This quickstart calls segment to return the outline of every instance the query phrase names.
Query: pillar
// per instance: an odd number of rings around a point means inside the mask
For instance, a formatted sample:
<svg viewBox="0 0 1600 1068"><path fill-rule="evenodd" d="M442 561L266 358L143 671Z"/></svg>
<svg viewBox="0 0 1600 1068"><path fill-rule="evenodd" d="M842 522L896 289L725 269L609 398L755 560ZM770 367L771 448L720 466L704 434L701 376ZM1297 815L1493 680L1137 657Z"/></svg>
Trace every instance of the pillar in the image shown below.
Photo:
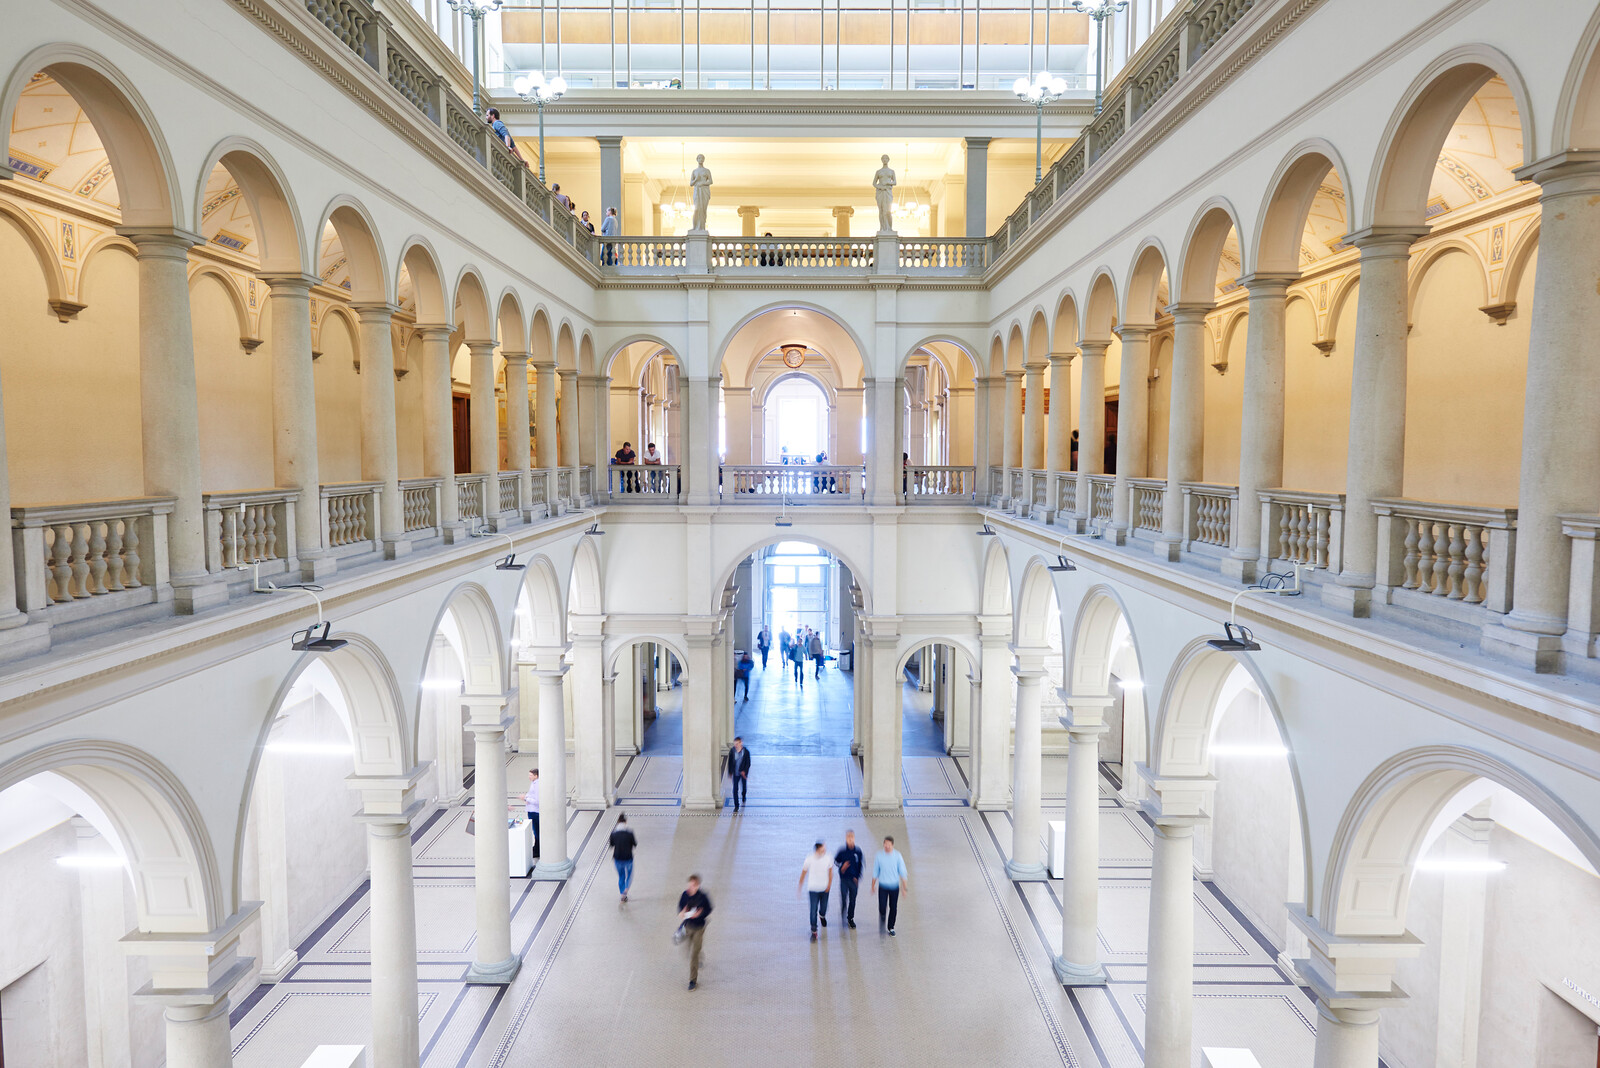
<svg viewBox="0 0 1600 1068"><path fill-rule="evenodd" d="M540 805L539 856L531 878L543 880L562 880L571 875L574 865L568 855L567 828L566 737L564 680L567 670L558 651L539 655L537 673L539 681L539 795Z"/></svg>
<svg viewBox="0 0 1600 1068"><path fill-rule="evenodd" d="M480 984L508 984L519 972L521 959L513 951L510 932L509 877L509 843L506 831L507 791L505 735L514 720L505 713L510 694L468 695L463 699L468 709L468 727L475 739L474 801L476 817L474 852L477 935L474 962L467 971L466 982Z"/></svg>
<svg viewBox="0 0 1600 1068"><path fill-rule="evenodd" d="M861 387L842 387L835 390L836 398L835 416L837 445L835 454L831 456L832 463L859 467L866 458L862 448L862 436L865 407L865 389ZM755 456L754 462L761 462L759 451Z"/></svg>
<svg viewBox="0 0 1600 1068"><path fill-rule="evenodd" d="M1535 279L1526 384L1512 608L1502 627L1486 628L1484 645L1546 671L1558 665L1556 637L1566 629L1572 556L1558 516L1600 512L1600 367L1583 354L1590 352L1600 323L1600 295L1593 282L1600 269L1600 162L1562 155L1541 161L1517 173L1541 184L1540 268Z"/></svg>
<svg viewBox="0 0 1600 1068"><path fill-rule="evenodd" d="M1004 462L1007 469L1018 469L1024 466L1023 428L1023 389L1025 372L1021 370L1007 370L1005 374L1006 389L1004 415Z"/></svg>
<svg viewBox="0 0 1600 1068"><path fill-rule="evenodd" d="M560 403L558 413L560 467L575 469L580 465L580 425L579 376L576 370L560 370ZM574 484L574 494L578 490Z"/></svg>
<svg viewBox="0 0 1600 1068"><path fill-rule="evenodd" d="M1261 570L1261 559L1271 556L1270 547L1261 545L1261 491L1282 486L1286 395L1286 290L1295 275L1251 275L1239 280L1248 290L1248 321L1242 402L1238 497L1235 507L1232 549L1223 566L1224 574L1244 582L1254 582Z"/></svg>
<svg viewBox="0 0 1600 1068"><path fill-rule="evenodd" d="M163 1006L165 1015L166 1065L170 1068L222 1068L232 1063L228 992L246 979L255 961L238 955L239 936L253 920L259 903L249 902L211 931L195 932L134 930L123 937L120 945L127 955L147 958L151 981L133 996L136 1001Z"/></svg>
<svg viewBox="0 0 1600 1068"><path fill-rule="evenodd" d="M1105 413L1105 355L1110 341L1085 341L1080 344L1081 364L1080 373L1079 453L1075 521L1079 528L1087 524L1091 514L1091 486L1088 475L1104 473Z"/></svg>
<svg viewBox="0 0 1600 1068"><path fill-rule="evenodd" d="M991 137L965 137L966 167L965 187L966 191L966 220L965 233L968 238L983 238L988 236L986 221L987 195L987 154Z"/></svg>
<svg viewBox="0 0 1600 1068"><path fill-rule="evenodd" d="M865 636L871 646L870 673L866 681L872 692L866 721L863 767L862 807L864 811L898 812L901 807L901 786L903 714L897 665L898 621L891 617L863 619Z"/></svg>
<svg viewBox="0 0 1600 1068"><path fill-rule="evenodd" d="M1051 353L1049 358L1051 410L1046 416L1046 458L1047 480L1046 512L1043 518L1048 522L1053 522L1062 503L1057 497L1059 476L1069 472L1071 467L1071 413L1072 397L1070 373L1072 361L1077 353L1073 351Z"/></svg>
<svg viewBox="0 0 1600 1068"><path fill-rule="evenodd" d="M1122 325L1117 332L1122 341L1120 367L1117 448L1111 529L1118 544L1130 537L1135 524L1129 479L1145 476L1148 459L1148 422L1149 326Z"/></svg>
<svg viewBox="0 0 1600 1068"><path fill-rule="evenodd" d="M1023 440L1022 466L1029 472L1043 470L1045 466L1045 429L1044 374L1049 364L1043 360L1026 364L1024 371L1024 406L1022 430ZM1031 494L1025 487L1025 492Z"/></svg>
<svg viewBox="0 0 1600 1068"><path fill-rule="evenodd" d="M748 464L761 462L752 456L752 391L750 387L724 387L722 391L726 417L727 462L731 464ZM830 462L836 462L830 454Z"/></svg>
<svg viewBox="0 0 1600 1068"><path fill-rule="evenodd" d="M579 462L582 466L593 466L599 474L599 482L604 483L603 470L612 451L609 436L610 394L610 378L606 375L581 375L579 379L580 396L579 410L580 441L578 450Z"/></svg>
<svg viewBox="0 0 1600 1068"><path fill-rule="evenodd" d="M371 1056L373 1063L414 1068L419 1062L417 943L410 813L396 818L370 818L367 823L370 872L370 934L372 1025ZM493 835L493 826L481 829Z"/></svg>
<svg viewBox="0 0 1600 1068"><path fill-rule="evenodd" d="M517 473L522 515L524 522L532 519L529 472L531 463L529 422L528 353L503 353L505 361L507 447L509 469Z"/></svg>
<svg viewBox="0 0 1600 1068"><path fill-rule="evenodd" d="M1007 776L1010 764L1009 742L1011 697L1009 636L1010 616L980 617L980 655L973 734L971 808L982 811L1002 811L1008 807L1010 786Z"/></svg>
<svg viewBox="0 0 1600 1068"><path fill-rule="evenodd" d="M164 1064L170 1068L213 1068L232 1064L232 1047L229 1020L230 1000L225 996L218 1001L208 1004L168 1004L164 1010L166 1047Z"/></svg>
<svg viewBox="0 0 1600 1068"><path fill-rule="evenodd" d="M1408 270L1411 245L1420 234L1417 229L1371 227L1346 238L1360 249L1360 283L1358 295L1342 552L1343 569L1336 582L1324 585L1324 602L1356 616L1368 616L1376 574L1378 522L1371 503L1376 499L1401 495L1403 488L1408 312Z"/></svg>
<svg viewBox="0 0 1600 1068"><path fill-rule="evenodd" d="M1146 1068L1187 1068L1191 1064L1194 942L1193 839L1195 828L1205 820L1203 806L1210 797L1210 779L1154 779L1142 764L1140 773L1146 775L1153 797L1140 805L1154 823L1154 843L1149 906L1145 1028L1144 1039Z"/></svg>
<svg viewBox="0 0 1600 1068"><path fill-rule="evenodd" d="M713 721L715 693L713 683L715 670L714 623L705 617L694 617L689 621L693 630L689 635L683 687L683 788L682 807L689 811L718 811L723 806L717 762L716 729Z"/></svg>
<svg viewBox="0 0 1600 1068"><path fill-rule="evenodd" d="M1155 547L1155 555L1169 561L1177 561L1184 538L1186 519L1182 489L1183 483L1199 481L1203 475L1205 336L1205 319L1213 305L1204 303L1179 303L1167 309L1174 317L1174 325L1167 458L1166 485L1163 501L1162 530ZM1248 326L1253 333L1257 324L1252 317ZM1248 394L1249 364L1247 359L1246 376Z"/></svg>
<svg viewBox="0 0 1600 1068"><path fill-rule="evenodd" d="M1069 733L1065 811L1065 850L1062 895L1063 910L1061 952L1054 962L1055 976L1065 987L1103 985L1109 977L1098 959L1099 820L1099 738L1108 730L1103 716L1114 700L1108 696L1078 697L1062 694L1069 711L1059 720Z"/></svg>
<svg viewBox="0 0 1600 1068"><path fill-rule="evenodd" d="M86 1068L122 1068L131 1064L130 997L128 968L118 940L126 932L127 873L120 865L106 866L105 861L116 856L110 844L87 820L75 815L71 820L77 839L77 855L91 857L97 862L78 868L84 997L83 1027L87 1048Z"/></svg>
<svg viewBox="0 0 1600 1068"><path fill-rule="evenodd" d="M450 336L450 328L443 326L420 326L422 375L422 405L424 421L423 459L425 476L442 478L440 517L447 541L454 541L460 534L459 502L455 484Z"/></svg>
<svg viewBox="0 0 1600 1068"><path fill-rule="evenodd" d="M679 462L685 463L686 503L693 505L715 504L719 497L717 442L720 376L682 378L687 405L685 457Z"/></svg>
<svg viewBox="0 0 1600 1068"><path fill-rule="evenodd" d="M600 148L600 185L601 205L599 211L591 213L591 218L595 220L597 232L608 208L616 208L620 222L624 217L622 137L617 135L600 135L595 138Z"/></svg>
<svg viewBox="0 0 1600 1068"><path fill-rule="evenodd" d="M469 340L471 405L470 436L471 467L475 473L497 474L499 469L498 428L494 363L495 342L491 340ZM497 512L498 486L492 478L486 490L485 514Z"/></svg>
<svg viewBox="0 0 1600 1068"><path fill-rule="evenodd" d="M1016 680L1016 701L1012 796L1012 855L1006 866L1007 876L1014 880L1042 881L1048 879L1048 872L1043 862L1041 841L1042 763L1041 681L1044 675L1041 654L1018 651L1013 669Z"/></svg>
<svg viewBox="0 0 1600 1068"><path fill-rule="evenodd" d="M757 230L757 222L760 212L759 207L746 205L737 207L737 212L741 220L741 233L743 237L752 238L756 236Z"/></svg>
<svg viewBox="0 0 1600 1068"><path fill-rule="evenodd" d="M262 275L270 290L272 353L272 398L275 486L297 488L294 538L304 580L311 581L332 573L334 559L323 555L315 396L310 323L310 289L320 281L316 276L300 274Z"/></svg>
<svg viewBox="0 0 1600 1068"><path fill-rule="evenodd" d="M900 402L898 382L895 378L868 379L866 400L869 410L868 489L872 505L893 505L898 502L903 478L902 459L896 427Z"/></svg>
<svg viewBox="0 0 1600 1068"><path fill-rule="evenodd" d="M835 220L836 230L835 236L841 238L849 238L851 234L851 219L854 213L854 208L849 206L837 206L832 209L832 214Z"/></svg>
<svg viewBox="0 0 1600 1068"><path fill-rule="evenodd" d="M858 616L853 627L852 690L853 698L853 719L851 753L855 757L863 753L866 727L871 715L871 678L872 648L865 629L864 621Z"/></svg>
<svg viewBox="0 0 1600 1068"><path fill-rule="evenodd" d="M1380 1008L1403 1005L1409 998L1391 979L1399 959L1418 956L1422 942L1409 932L1396 936L1332 935L1298 903L1287 904L1290 921L1307 936L1309 956L1293 963L1317 1001L1318 1013L1313 1068L1376 1068L1379 1064L1378 1018Z"/></svg>
<svg viewBox="0 0 1600 1068"><path fill-rule="evenodd" d="M608 808L614 799L611 770L613 730L607 727L602 704L602 654L600 624L598 617L573 616L575 632L571 650L572 666L576 793L573 804L576 809L602 811Z"/></svg>
<svg viewBox="0 0 1600 1068"><path fill-rule="evenodd" d="M411 546L405 536L401 493L398 481L398 460L391 323L396 309L392 304L354 304L359 317L361 371L362 471L364 480L382 482L378 526L386 557L390 559L407 554Z"/></svg>
<svg viewBox="0 0 1600 1068"><path fill-rule="evenodd" d="M203 239L186 231L158 228L118 228L135 244L139 276L141 440L145 494L176 497L174 510L167 520L169 565L177 612L192 613L226 602L226 586L206 574L198 406L188 282L188 250Z"/></svg>
<svg viewBox="0 0 1600 1068"><path fill-rule="evenodd" d="M540 469L546 471L550 480L550 494L555 495L555 469L559 466L558 443L558 410L557 405L558 383L556 366L553 362L535 363L535 458Z"/></svg>

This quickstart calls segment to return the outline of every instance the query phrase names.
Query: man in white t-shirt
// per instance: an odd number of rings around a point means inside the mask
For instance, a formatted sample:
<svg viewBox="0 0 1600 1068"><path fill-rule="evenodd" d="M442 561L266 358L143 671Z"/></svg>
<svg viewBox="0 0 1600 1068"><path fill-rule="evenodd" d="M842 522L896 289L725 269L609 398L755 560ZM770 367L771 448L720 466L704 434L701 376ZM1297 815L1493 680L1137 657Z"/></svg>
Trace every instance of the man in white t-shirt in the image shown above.
<svg viewBox="0 0 1600 1068"><path fill-rule="evenodd" d="M539 818L540 814L539 777L539 770L535 768L529 771L529 787L525 795L525 809L534 837L534 845L532 855L535 859L539 859Z"/></svg>
<svg viewBox="0 0 1600 1068"><path fill-rule="evenodd" d="M819 919L822 927L826 927L827 897L832 885L833 869L831 859L827 856L824 842L818 841L803 863L797 891L803 889L808 892L811 935L811 941L817 941L818 935L817 931Z"/></svg>

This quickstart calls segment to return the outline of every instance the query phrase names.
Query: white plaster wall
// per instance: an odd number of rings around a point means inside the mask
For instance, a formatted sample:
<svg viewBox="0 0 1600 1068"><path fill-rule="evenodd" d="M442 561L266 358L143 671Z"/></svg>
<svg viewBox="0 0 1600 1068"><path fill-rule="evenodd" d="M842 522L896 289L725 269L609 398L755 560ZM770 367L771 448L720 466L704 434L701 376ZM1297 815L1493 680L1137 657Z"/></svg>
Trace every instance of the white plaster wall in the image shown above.
<svg viewBox="0 0 1600 1068"><path fill-rule="evenodd" d="M86 1062L87 1054L82 1022L84 1013L83 932L77 871L57 865L56 857L77 853L77 836L71 822L64 822L0 855L0 1005L4 1015L6 1061L41 1068L76 1068ZM42 972L22 978L37 967Z"/></svg>

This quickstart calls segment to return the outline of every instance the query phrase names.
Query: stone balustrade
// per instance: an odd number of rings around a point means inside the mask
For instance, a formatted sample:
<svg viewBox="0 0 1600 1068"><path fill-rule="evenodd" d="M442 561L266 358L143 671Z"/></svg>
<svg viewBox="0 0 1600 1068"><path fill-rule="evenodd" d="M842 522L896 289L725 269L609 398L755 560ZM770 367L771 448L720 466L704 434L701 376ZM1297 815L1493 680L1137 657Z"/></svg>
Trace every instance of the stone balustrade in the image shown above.
<svg viewBox="0 0 1600 1068"><path fill-rule="evenodd" d="M487 518L486 506L489 476L482 474L457 474L456 479L458 513L462 520L467 522L469 526L477 526Z"/></svg>
<svg viewBox="0 0 1600 1068"><path fill-rule="evenodd" d="M410 534L437 534L442 528L442 499L443 477L401 479L402 505L405 533Z"/></svg>
<svg viewBox="0 0 1600 1068"><path fill-rule="evenodd" d="M545 516L555 514L555 501L551 493L551 480L549 471L536 469L529 473L529 500L530 510L535 512L542 507Z"/></svg>
<svg viewBox="0 0 1600 1068"><path fill-rule="evenodd" d="M557 480L557 496L564 502L573 502L577 500L577 477L576 470L572 468L560 468L556 470Z"/></svg>
<svg viewBox="0 0 1600 1068"><path fill-rule="evenodd" d="M825 465L723 465L720 470L720 498L727 503L770 503L776 499L803 498L809 503L824 501L838 503L860 502L865 499L865 466Z"/></svg>
<svg viewBox="0 0 1600 1068"><path fill-rule="evenodd" d="M607 467L607 493L613 501L629 503L675 503L680 499L682 491L682 465L651 464L653 465L637 465L611 465Z"/></svg>
<svg viewBox="0 0 1600 1068"><path fill-rule="evenodd" d="M1030 516L1042 517L1049 507L1049 477L1047 471L1033 470L1027 473L1026 483L1027 487L1027 502Z"/></svg>
<svg viewBox="0 0 1600 1068"><path fill-rule="evenodd" d="M147 603L169 597L167 522L175 507L175 497L151 497L75 504L12 507L18 610L56 620L93 612ZM105 601L88 610L89 601Z"/></svg>
<svg viewBox="0 0 1600 1068"><path fill-rule="evenodd" d="M906 274L947 274L959 276L981 274L988 264L988 243L987 239L956 238L919 238L899 240L898 266Z"/></svg>
<svg viewBox="0 0 1600 1068"><path fill-rule="evenodd" d="M1088 476L1090 489L1088 520L1098 524L1109 524L1112 519L1115 476L1108 474L1092 474Z"/></svg>
<svg viewBox="0 0 1600 1068"><path fill-rule="evenodd" d="M205 494L202 498L206 533L205 548L206 570L214 574L234 569L267 564L279 565L266 569L267 573L277 573L293 567L296 559L295 531L295 504L299 492L293 489L265 489L261 490Z"/></svg>
<svg viewBox="0 0 1600 1068"><path fill-rule="evenodd" d="M1131 499L1131 516L1133 533L1153 538L1161 533L1163 508L1166 489L1165 479L1139 478L1129 478L1128 482Z"/></svg>
<svg viewBox="0 0 1600 1068"><path fill-rule="evenodd" d="M969 466L943 466L913 465L906 468L904 493L907 503L946 503L958 500L974 500L976 496L976 468Z"/></svg>
<svg viewBox="0 0 1600 1068"><path fill-rule="evenodd" d="M1013 506L1027 501L1025 485L1026 472L1019 468L1008 468L1006 472L1006 497L1013 501Z"/></svg>
<svg viewBox="0 0 1600 1068"><path fill-rule="evenodd" d="M1276 566L1297 564L1312 568L1330 570L1336 573L1342 568L1342 549L1345 503L1343 494L1310 492L1276 488L1262 491L1261 532L1262 562L1269 570Z"/></svg>
<svg viewBox="0 0 1600 1068"><path fill-rule="evenodd" d="M381 532L379 518L382 483L370 481L325 484L321 485L322 528L324 544L335 556L348 556L379 549Z"/></svg>
<svg viewBox="0 0 1600 1068"><path fill-rule="evenodd" d="M601 267L622 274L677 274L685 272L688 266L686 240L681 237L601 237Z"/></svg>
<svg viewBox="0 0 1600 1068"><path fill-rule="evenodd" d="M1499 615L1511 610L1511 564L1515 553L1516 509L1433 503L1400 498L1376 499L1372 505L1378 519L1377 587L1391 602L1457 618L1467 618L1445 606L1455 604L1480 607Z"/></svg>
<svg viewBox="0 0 1600 1068"><path fill-rule="evenodd" d="M520 515L522 510L521 491L521 479L516 472L501 472L496 477L496 512L503 519L509 518L513 520Z"/></svg>
<svg viewBox="0 0 1600 1068"><path fill-rule="evenodd" d="M727 239L711 238L709 265L718 268L777 268L808 271L841 268L869 271L875 268L876 243L873 239L841 238Z"/></svg>
<svg viewBox="0 0 1600 1068"><path fill-rule="evenodd" d="M1184 499L1184 535L1183 550L1204 552L1214 556L1226 553L1232 545L1232 531L1238 492L1237 486L1197 483L1183 483L1181 489Z"/></svg>

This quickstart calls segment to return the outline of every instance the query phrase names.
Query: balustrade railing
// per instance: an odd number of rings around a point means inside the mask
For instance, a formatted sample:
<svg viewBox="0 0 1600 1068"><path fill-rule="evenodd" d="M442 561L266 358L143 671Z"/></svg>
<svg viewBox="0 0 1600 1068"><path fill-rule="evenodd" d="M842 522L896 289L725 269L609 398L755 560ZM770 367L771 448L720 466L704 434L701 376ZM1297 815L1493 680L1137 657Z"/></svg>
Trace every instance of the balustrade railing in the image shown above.
<svg viewBox="0 0 1600 1068"><path fill-rule="evenodd" d="M1013 503L1027 503L1024 495L1025 471L1019 468L1008 468L1006 476L1006 495Z"/></svg>
<svg viewBox="0 0 1600 1068"><path fill-rule="evenodd" d="M687 243L683 237L601 237L600 242L600 262L602 266L613 268L622 273L648 273L671 274L679 273L687 269Z"/></svg>
<svg viewBox="0 0 1600 1068"><path fill-rule="evenodd" d="M486 485L490 476L482 474L457 474L456 479L458 513L462 520L469 522L469 526L482 522L488 516L485 510L486 498Z"/></svg>
<svg viewBox="0 0 1600 1068"><path fill-rule="evenodd" d="M747 267L807 270L849 267L860 269L872 269L875 265L875 241L871 239L839 238L793 239L725 239L713 238L710 243L710 266L720 268Z"/></svg>
<svg viewBox="0 0 1600 1068"><path fill-rule="evenodd" d="M578 474L578 488L583 499L588 500L592 499L594 495L595 477L595 469L591 464L580 467Z"/></svg>
<svg viewBox="0 0 1600 1068"><path fill-rule="evenodd" d="M1100 523L1109 523L1112 519L1115 475L1093 474L1088 476L1090 485L1089 514L1090 521Z"/></svg>
<svg viewBox="0 0 1600 1068"><path fill-rule="evenodd" d="M554 512L553 502L550 490L550 482L549 471L536 469L530 472L529 480L530 490L530 505L536 507L542 506L547 515Z"/></svg>
<svg viewBox="0 0 1600 1068"><path fill-rule="evenodd" d="M991 501L998 499L1004 495L1005 481L1004 468L999 466L990 466L987 473L987 494Z"/></svg>
<svg viewBox="0 0 1600 1068"><path fill-rule="evenodd" d="M11 512L19 610L27 613L134 590L143 590L140 602L154 600L167 579L167 518L174 509L175 497L151 497L77 504L12 507Z"/></svg>
<svg viewBox="0 0 1600 1068"><path fill-rule="evenodd" d="M974 499L976 492L976 468L968 466L936 466L914 465L906 468L904 492L908 503L936 503L962 499Z"/></svg>
<svg viewBox="0 0 1600 1068"><path fill-rule="evenodd" d="M521 478L516 472L503 472L496 476L497 496L497 513L503 517L517 517L521 511Z"/></svg>
<svg viewBox="0 0 1600 1068"><path fill-rule="evenodd" d="M1342 567L1342 538L1344 519L1344 498L1343 494L1306 492L1275 488L1260 493L1262 504L1261 549L1263 558L1338 572Z"/></svg>
<svg viewBox="0 0 1600 1068"><path fill-rule="evenodd" d="M1214 556L1231 548L1233 521L1238 493L1236 486L1193 482L1182 484L1181 489L1184 499L1185 530L1183 549L1192 551L1199 546L1210 551Z"/></svg>
<svg viewBox="0 0 1600 1068"><path fill-rule="evenodd" d="M1164 479L1130 478L1128 482L1131 499L1131 518L1134 532L1157 535L1161 532L1166 483Z"/></svg>
<svg viewBox="0 0 1600 1068"><path fill-rule="evenodd" d="M577 483L576 471L572 468L561 468L556 471L557 477L558 497L569 504L576 503L577 495L575 491Z"/></svg>
<svg viewBox="0 0 1600 1068"><path fill-rule="evenodd" d="M382 490L382 482L348 482L321 485L322 522L325 547L334 551L345 550L344 554L376 548L379 540L379 501Z"/></svg>
<svg viewBox="0 0 1600 1068"><path fill-rule="evenodd" d="M823 501L844 502L865 500L865 466L825 465L723 465L720 470L720 496L725 502L767 502L784 498L804 498L807 503Z"/></svg>
<svg viewBox="0 0 1600 1068"><path fill-rule="evenodd" d="M1073 515L1076 510L1076 491L1077 477L1075 472L1059 472L1054 475L1054 480L1049 490L1056 514L1065 522L1065 517Z"/></svg>
<svg viewBox="0 0 1600 1068"><path fill-rule="evenodd" d="M1559 516L1564 534L1569 539L1571 564L1567 622L1568 629L1562 640L1569 655L1590 659L1600 656L1600 516L1567 514Z"/></svg>
<svg viewBox="0 0 1600 1068"><path fill-rule="evenodd" d="M296 489L267 489L263 490L205 494L202 499L206 537L205 548L206 570L214 574L230 569L271 562L292 560L296 553L294 538L295 502L299 495Z"/></svg>
<svg viewBox="0 0 1600 1068"><path fill-rule="evenodd" d="M988 241L984 239L958 238L921 238L917 239L902 239L899 243L899 268L912 274L939 273L958 275L981 274L988 264Z"/></svg>
<svg viewBox="0 0 1600 1068"><path fill-rule="evenodd" d="M631 503L674 503L681 497L681 465L652 464L648 465L610 465L606 468L608 484L607 491L610 498Z"/></svg>
<svg viewBox="0 0 1600 1068"><path fill-rule="evenodd" d="M441 514L443 478L436 476L401 480L403 525L406 534L438 530L442 527Z"/></svg>
<svg viewBox="0 0 1600 1068"><path fill-rule="evenodd" d="M1028 472L1027 483L1028 490L1027 499L1030 510L1029 514L1037 518L1042 516L1042 512L1048 508L1048 472L1035 470Z"/></svg>
<svg viewBox="0 0 1600 1068"><path fill-rule="evenodd" d="M1450 602L1482 606L1490 612L1505 613L1511 609L1511 564L1515 551L1516 509L1444 504L1394 498L1372 502L1378 521L1377 584L1393 597L1397 590L1411 590ZM1416 607L1429 607L1425 600Z"/></svg>

